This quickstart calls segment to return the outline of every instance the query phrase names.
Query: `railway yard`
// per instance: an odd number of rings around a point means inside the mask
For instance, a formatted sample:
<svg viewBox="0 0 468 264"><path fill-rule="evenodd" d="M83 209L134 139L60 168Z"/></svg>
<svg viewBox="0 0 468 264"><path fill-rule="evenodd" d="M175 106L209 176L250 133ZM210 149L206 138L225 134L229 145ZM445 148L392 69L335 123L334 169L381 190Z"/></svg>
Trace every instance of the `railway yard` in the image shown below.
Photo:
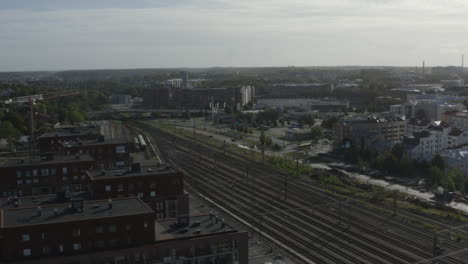
<svg viewBox="0 0 468 264"><path fill-rule="evenodd" d="M189 193L203 197L249 224L249 230L267 238L288 253L288 257L300 263L468 263L468 249L465 240L468 235L468 227L464 227L464 216L457 220L452 217L425 214L397 206L397 199L403 199L395 193L394 205L361 195L365 190L357 192L347 192L343 182L330 180L335 178L334 172L314 171L312 175L302 176L288 174L247 156L208 144L195 136L177 135L169 131L152 126L149 122L132 122L131 127L142 132L157 146L153 151L165 162L185 173L185 188ZM382 195L391 197L391 193Z"/></svg>

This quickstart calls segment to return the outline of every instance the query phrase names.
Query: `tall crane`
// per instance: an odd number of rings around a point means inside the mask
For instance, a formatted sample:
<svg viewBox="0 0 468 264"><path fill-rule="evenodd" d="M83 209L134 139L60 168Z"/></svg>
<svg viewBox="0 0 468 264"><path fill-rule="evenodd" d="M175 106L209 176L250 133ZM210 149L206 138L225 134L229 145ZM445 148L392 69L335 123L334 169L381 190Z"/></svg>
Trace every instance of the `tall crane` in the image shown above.
<svg viewBox="0 0 468 264"><path fill-rule="evenodd" d="M80 92L76 90L61 90L56 92L51 92L40 94L24 96L16 97L5 100L1 102L3 105L18 104L27 104L30 108L30 129L29 148L30 146L29 153L31 157L32 155L33 144L34 138L34 114L33 107L36 101L48 100L67 96L78 95Z"/></svg>

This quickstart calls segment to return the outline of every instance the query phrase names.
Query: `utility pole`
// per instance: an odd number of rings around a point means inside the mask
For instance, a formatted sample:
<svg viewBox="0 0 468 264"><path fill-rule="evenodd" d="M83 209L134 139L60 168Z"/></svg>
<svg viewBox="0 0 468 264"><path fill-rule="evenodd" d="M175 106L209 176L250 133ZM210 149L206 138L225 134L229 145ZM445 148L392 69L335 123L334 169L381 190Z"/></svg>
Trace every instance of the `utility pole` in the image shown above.
<svg viewBox="0 0 468 264"><path fill-rule="evenodd" d="M262 146L262 163L266 162L265 161L265 146Z"/></svg>

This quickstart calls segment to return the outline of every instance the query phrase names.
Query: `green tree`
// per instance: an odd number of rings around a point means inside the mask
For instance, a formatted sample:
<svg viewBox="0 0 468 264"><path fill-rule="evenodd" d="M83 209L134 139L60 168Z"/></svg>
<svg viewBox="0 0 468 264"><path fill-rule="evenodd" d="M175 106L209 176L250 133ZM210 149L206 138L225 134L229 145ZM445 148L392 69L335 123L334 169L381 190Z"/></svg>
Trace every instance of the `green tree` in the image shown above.
<svg viewBox="0 0 468 264"><path fill-rule="evenodd" d="M399 143L398 143L394 145L391 152L392 152L392 153L399 161L403 157L404 151L403 145Z"/></svg>
<svg viewBox="0 0 468 264"><path fill-rule="evenodd" d="M318 126L313 126L311 129L311 137L314 139L318 139L323 137L323 131L322 127Z"/></svg>
<svg viewBox="0 0 468 264"><path fill-rule="evenodd" d="M231 108L227 103L226 106L225 105L224 110L225 114L231 114L232 113L232 109Z"/></svg>
<svg viewBox="0 0 468 264"><path fill-rule="evenodd" d="M438 154L434 156L431 162L432 165L438 167L440 170L444 171L445 167L445 163L443 158Z"/></svg>
<svg viewBox="0 0 468 264"><path fill-rule="evenodd" d="M259 141L262 146L265 146L266 142L266 137L264 131L261 131L260 138L259 136Z"/></svg>
<svg viewBox="0 0 468 264"><path fill-rule="evenodd" d="M18 138L20 134L18 130L15 127L10 121L3 121L0 125L0 137L3 137L7 139L11 142L14 139Z"/></svg>

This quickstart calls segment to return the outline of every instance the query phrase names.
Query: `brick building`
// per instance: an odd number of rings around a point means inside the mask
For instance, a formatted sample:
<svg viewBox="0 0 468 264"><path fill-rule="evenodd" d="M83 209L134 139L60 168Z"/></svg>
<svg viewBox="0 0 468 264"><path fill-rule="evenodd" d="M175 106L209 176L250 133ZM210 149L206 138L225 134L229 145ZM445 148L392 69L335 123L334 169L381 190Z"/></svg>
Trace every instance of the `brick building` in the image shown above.
<svg viewBox="0 0 468 264"><path fill-rule="evenodd" d="M79 140L97 140L102 134L99 126L92 126L80 127L73 126L69 127L58 129L52 132L43 134L37 138L39 147L39 153L54 152L59 151L62 146L62 142L74 141Z"/></svg>
<svg viewBox="0 0 468 264"><path fill-rule="evenodd" d="M137 196L151 206L155 212L156 218L160 219L186 216L189 214L188 195L184 191L183 173L180 172L170 167L151 164L146 164L134 163L130 169L122 170L96 170L86 172L88 176L90 185L88 189L94 199L106 199L110 197L114 197Z"/></svg>
<svg viewBox="0 0 468 264"><path fill-rule="evenodd" d="M76 252L80 254L70 255L65 255L53 258L37 259L24 259L14 262L27 264L32 263L63 264L61 263L85 264L118 263L118 264L151 263L190 263L209 264L213 263L224 264L248 264L248 233L237 230L213 217L207 216L195 216L190 218L191 223L187 226L177 226L174 220L166 220L154 222L154 232L150 233L155 236L154 241L143 245L127 247L123 246L116 249L93 250Z"/></svg>
<svg viewBox="0 0 468 264"><path fill-rule="evenodd" d="M100 136L96 139L92 140L82 140L64 141L60 143L58 150L59 153L63 155L80 155L87 154L94 158L95 162L97 168L110 168L128 166L132 165L129 153L134 150L134 144L132 141L125 139L104 139L104 136Z"/></svg>
<svg viewBox="0 0 468 264"><path fill-rule="evenodd" d="M84 201L80 199L72 200L70 204L56 204L39 207L25 207L10 209L3 209L0 222L1 246L1 260L19 260L36 259L35 263L42 258L66 256L87 252L116 248L137 246L149 243L155 240L153 211L137 197L115 199L111 201ZM49 263L48 259L38 263Z"/></svg>
<svg viewBox="0 0 468 264"><path fill-rule="evenodd" d="M2 176L0 187L0 195L4 197L46 194L62 191L68 192L73 191L81 191L85 185L87 185L88 179L84 172L94 167L94 160L90 155L72 156L59 156L51 154L47 154L40 157L11 159L0 165L0 173Z"/></svg>

